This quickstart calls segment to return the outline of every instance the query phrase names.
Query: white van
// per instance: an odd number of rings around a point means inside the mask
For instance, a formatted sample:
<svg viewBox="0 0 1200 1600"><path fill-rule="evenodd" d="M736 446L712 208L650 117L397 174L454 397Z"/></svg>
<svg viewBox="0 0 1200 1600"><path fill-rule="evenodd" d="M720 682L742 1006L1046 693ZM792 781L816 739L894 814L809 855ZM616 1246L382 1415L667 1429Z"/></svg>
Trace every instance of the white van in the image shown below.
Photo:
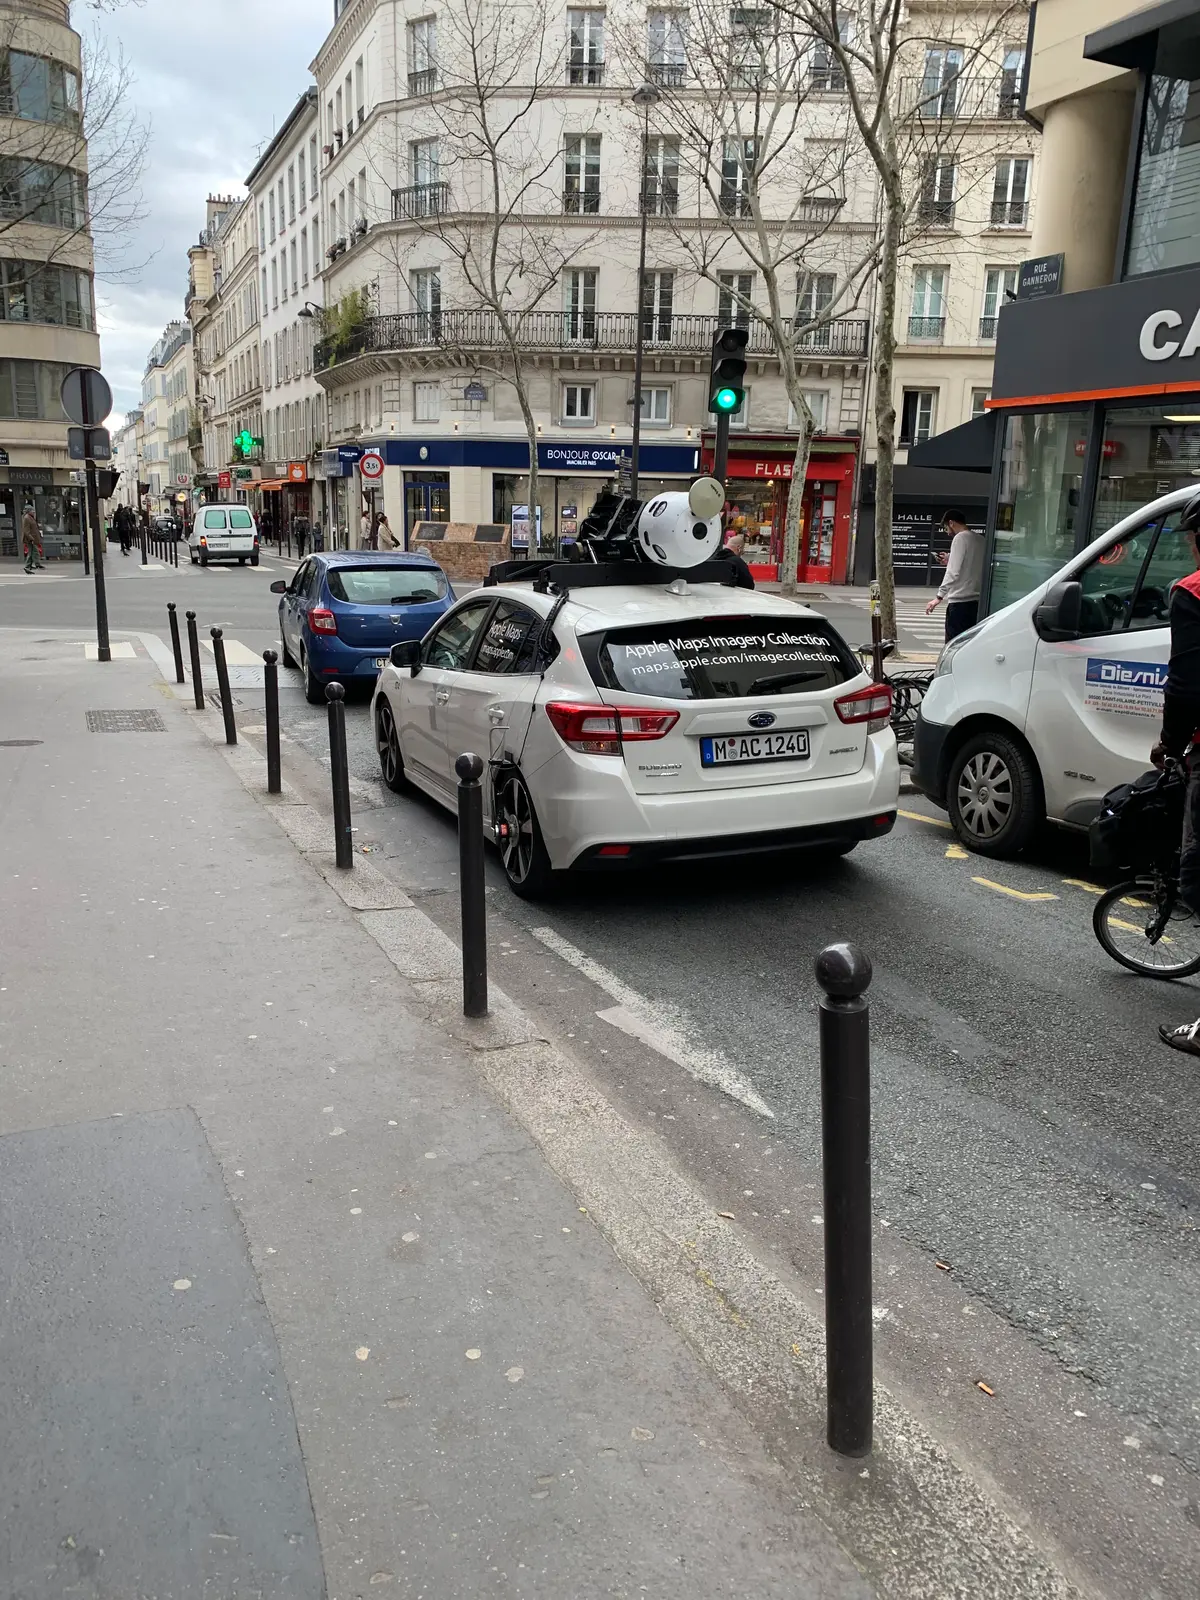
<svg viewBox="0 0 1200 1600"><path fill-rule="evenodd" d="M243 566L248 559L253 566L259 566L259 542L257 526L251 511L244 505L218 505L206 504L196 509L189 538L189 553L192 564L206 566L212 561L236 560Z"/></svg>
<svg viewBox="0 0 1200 1600"><path fill-rule="evenodd" d="M1039 588L968 630L944 648L916 725L913 776L918 789L946 810L963 844L987 856L1008 857L1022 850L1043 818L1074 829L1087 827L1107 790L1148 770L1150 750L1159 735L1169 652L1168 602L1172 584L1197 569L1190 541L1179 525L1183 508L1200 490L1200 483L1161 497L1113 526Z"/></svg>

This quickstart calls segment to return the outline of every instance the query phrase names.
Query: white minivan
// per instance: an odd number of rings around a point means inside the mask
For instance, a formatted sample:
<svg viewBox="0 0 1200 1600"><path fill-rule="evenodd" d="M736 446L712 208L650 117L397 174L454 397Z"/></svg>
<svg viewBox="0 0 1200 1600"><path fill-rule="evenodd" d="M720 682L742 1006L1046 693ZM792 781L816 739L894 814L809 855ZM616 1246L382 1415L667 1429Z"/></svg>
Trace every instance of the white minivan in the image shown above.
<svg viewBox="0 0 1200 1600"><path fill-rule="evenodd" d="M951 641L940 654L935 677L921 707L915 735L913 778L919 790L947 810L957 835L970 850L1003 858L1021 851L1044 818L1070 828L1086 828L1107 790L1148 770L1150 750L1159 736L1169 653L1168 609L1171 585L1197 569L1190 539L1179 524L1183 508L1200 490L1197 484L1161 497L1114 525L1041 586Z"/></svg>
<svg viewBox="0 0 1200 1600"><path fill-rule="evenodd" d="M256 522L250 510L244 505L207 504L197 508L189 537L189 553L192 564L207 566L210 562L236 560L243 566L248 559L253 566L259 566L259 540Z"/></svg>

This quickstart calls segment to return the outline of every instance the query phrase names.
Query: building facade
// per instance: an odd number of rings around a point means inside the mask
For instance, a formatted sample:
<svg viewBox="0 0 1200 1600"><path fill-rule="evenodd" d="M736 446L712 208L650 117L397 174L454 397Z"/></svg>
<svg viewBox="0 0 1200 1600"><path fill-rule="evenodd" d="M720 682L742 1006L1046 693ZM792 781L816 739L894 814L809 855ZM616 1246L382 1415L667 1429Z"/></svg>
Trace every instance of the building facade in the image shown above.
<svg viewBox="0 0 1200 1600"><path fill-rule="evenodd" d="M137 510L138 504L138 431L142 418L141 410L134 410L127 415L121 427L112 433L112 467L119 475L117 489L111 508L123 506Z"/></svg>
<svg viewBox="0 0 1200 1600"><path fill-rule="evenodd" d="M66 420L58 396L63 375L74 366L100 366L100 349L95 327L92 244L88 222L87 149L83 127L80 36L71 28L67 0L25 0L15 5L0 1L0 55L5 73L0 101L0 397L0 555L15 555L19 546L21 517L27 503L36 511L48 557L81 553L82 497L67 456Z"/></svg>

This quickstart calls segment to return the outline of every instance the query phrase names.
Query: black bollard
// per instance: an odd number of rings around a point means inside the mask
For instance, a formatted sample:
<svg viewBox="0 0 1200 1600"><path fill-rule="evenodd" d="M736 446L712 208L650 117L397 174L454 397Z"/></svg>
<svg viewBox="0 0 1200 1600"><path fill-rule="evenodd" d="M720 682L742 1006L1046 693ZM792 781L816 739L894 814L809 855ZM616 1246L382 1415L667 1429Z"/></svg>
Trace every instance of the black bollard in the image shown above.
<svg viewBox="0 0 1200 1600"><path fill-rule="evenodd" d="M869 1008L865 995L873 974L869 958L852 943L834 943L820 952L815 973L824 993L820 1003L820 1053L824 1208L825 1289L828 1445L842 1455L857 1457L871 1452L873 1419L872 1232L870 1155Z"/></svg>
<svg viewBox="0 0 1200 1600"><path fill-rule="evenodd" d="M169 622L176 674L176 682L181 684L186 681L176 607L174 603L168 603Z"/></svg>
<svg viewBox="0 0 1200 1600"><path fill-rule="evenodd" d="M276 794L281 793L281 777L277 653L271 649L263 652L264 668L265 712L267 767L267 787L269 793Z"/></svg>
<svg viewBox="0 0 1200 1600"><path fill-rule="evenodd" d="M210 630L212 641L227 744L233 745L237 744L237 734L225 653L222 629L213 626Z"/></svg>
<svg viewBox="0 0 1200 1600"><path fill-rule="evenodd" d="M200 651L195 612L188 610L186 616L195 705L196 710L205 710L205 704L202 680Z"/></svg>
<svg viewBox="0 0 1200 1600"><path fill-rule="evenodd" d="M339 868L351 868L353 864L353 847L344 705L345 687L339 683L330 683L326 689L328 708L332 790L334 817L336 864Z"/></svg>
<svg viewBox="0 0 1200 1600"><path fill-rule="evenodd" d="M483 790L480 782L485 765L476 753L463 753L456 759L455 768L458 778L458 831L459 843L464 1016L482 1017L488 1014L488 995L483 827Z"/></svg>
<svg viewBox="0 0 1200 1600"><path fill-rule="evenodd" d="M175 569L178 569L179 561L179 540L175 539L172 545L172 564Z"/></svg>
<svg viewBox="0 0 1200 1600"><path fill-rule="evenodd" d="M147 548L147 542L148 534L144 522L141 530L140 547L141 565L145 567L148 563Z"/></svg>

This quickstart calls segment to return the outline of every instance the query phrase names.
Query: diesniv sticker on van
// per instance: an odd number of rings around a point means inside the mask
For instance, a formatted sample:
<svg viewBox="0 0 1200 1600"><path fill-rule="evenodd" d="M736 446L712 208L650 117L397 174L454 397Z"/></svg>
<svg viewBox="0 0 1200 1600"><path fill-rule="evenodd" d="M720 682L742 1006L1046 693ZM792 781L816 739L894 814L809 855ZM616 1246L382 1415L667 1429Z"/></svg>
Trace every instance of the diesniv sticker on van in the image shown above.
<svg viewBox="0 0 1200 1600"><path fill-rule="evenodd" d="M1104 658L1088 658L1084 703L1087 707L1121 714L1152 717L1161 716L1163 695L1169 670L1165 663L1152 663Z"/></svg>

